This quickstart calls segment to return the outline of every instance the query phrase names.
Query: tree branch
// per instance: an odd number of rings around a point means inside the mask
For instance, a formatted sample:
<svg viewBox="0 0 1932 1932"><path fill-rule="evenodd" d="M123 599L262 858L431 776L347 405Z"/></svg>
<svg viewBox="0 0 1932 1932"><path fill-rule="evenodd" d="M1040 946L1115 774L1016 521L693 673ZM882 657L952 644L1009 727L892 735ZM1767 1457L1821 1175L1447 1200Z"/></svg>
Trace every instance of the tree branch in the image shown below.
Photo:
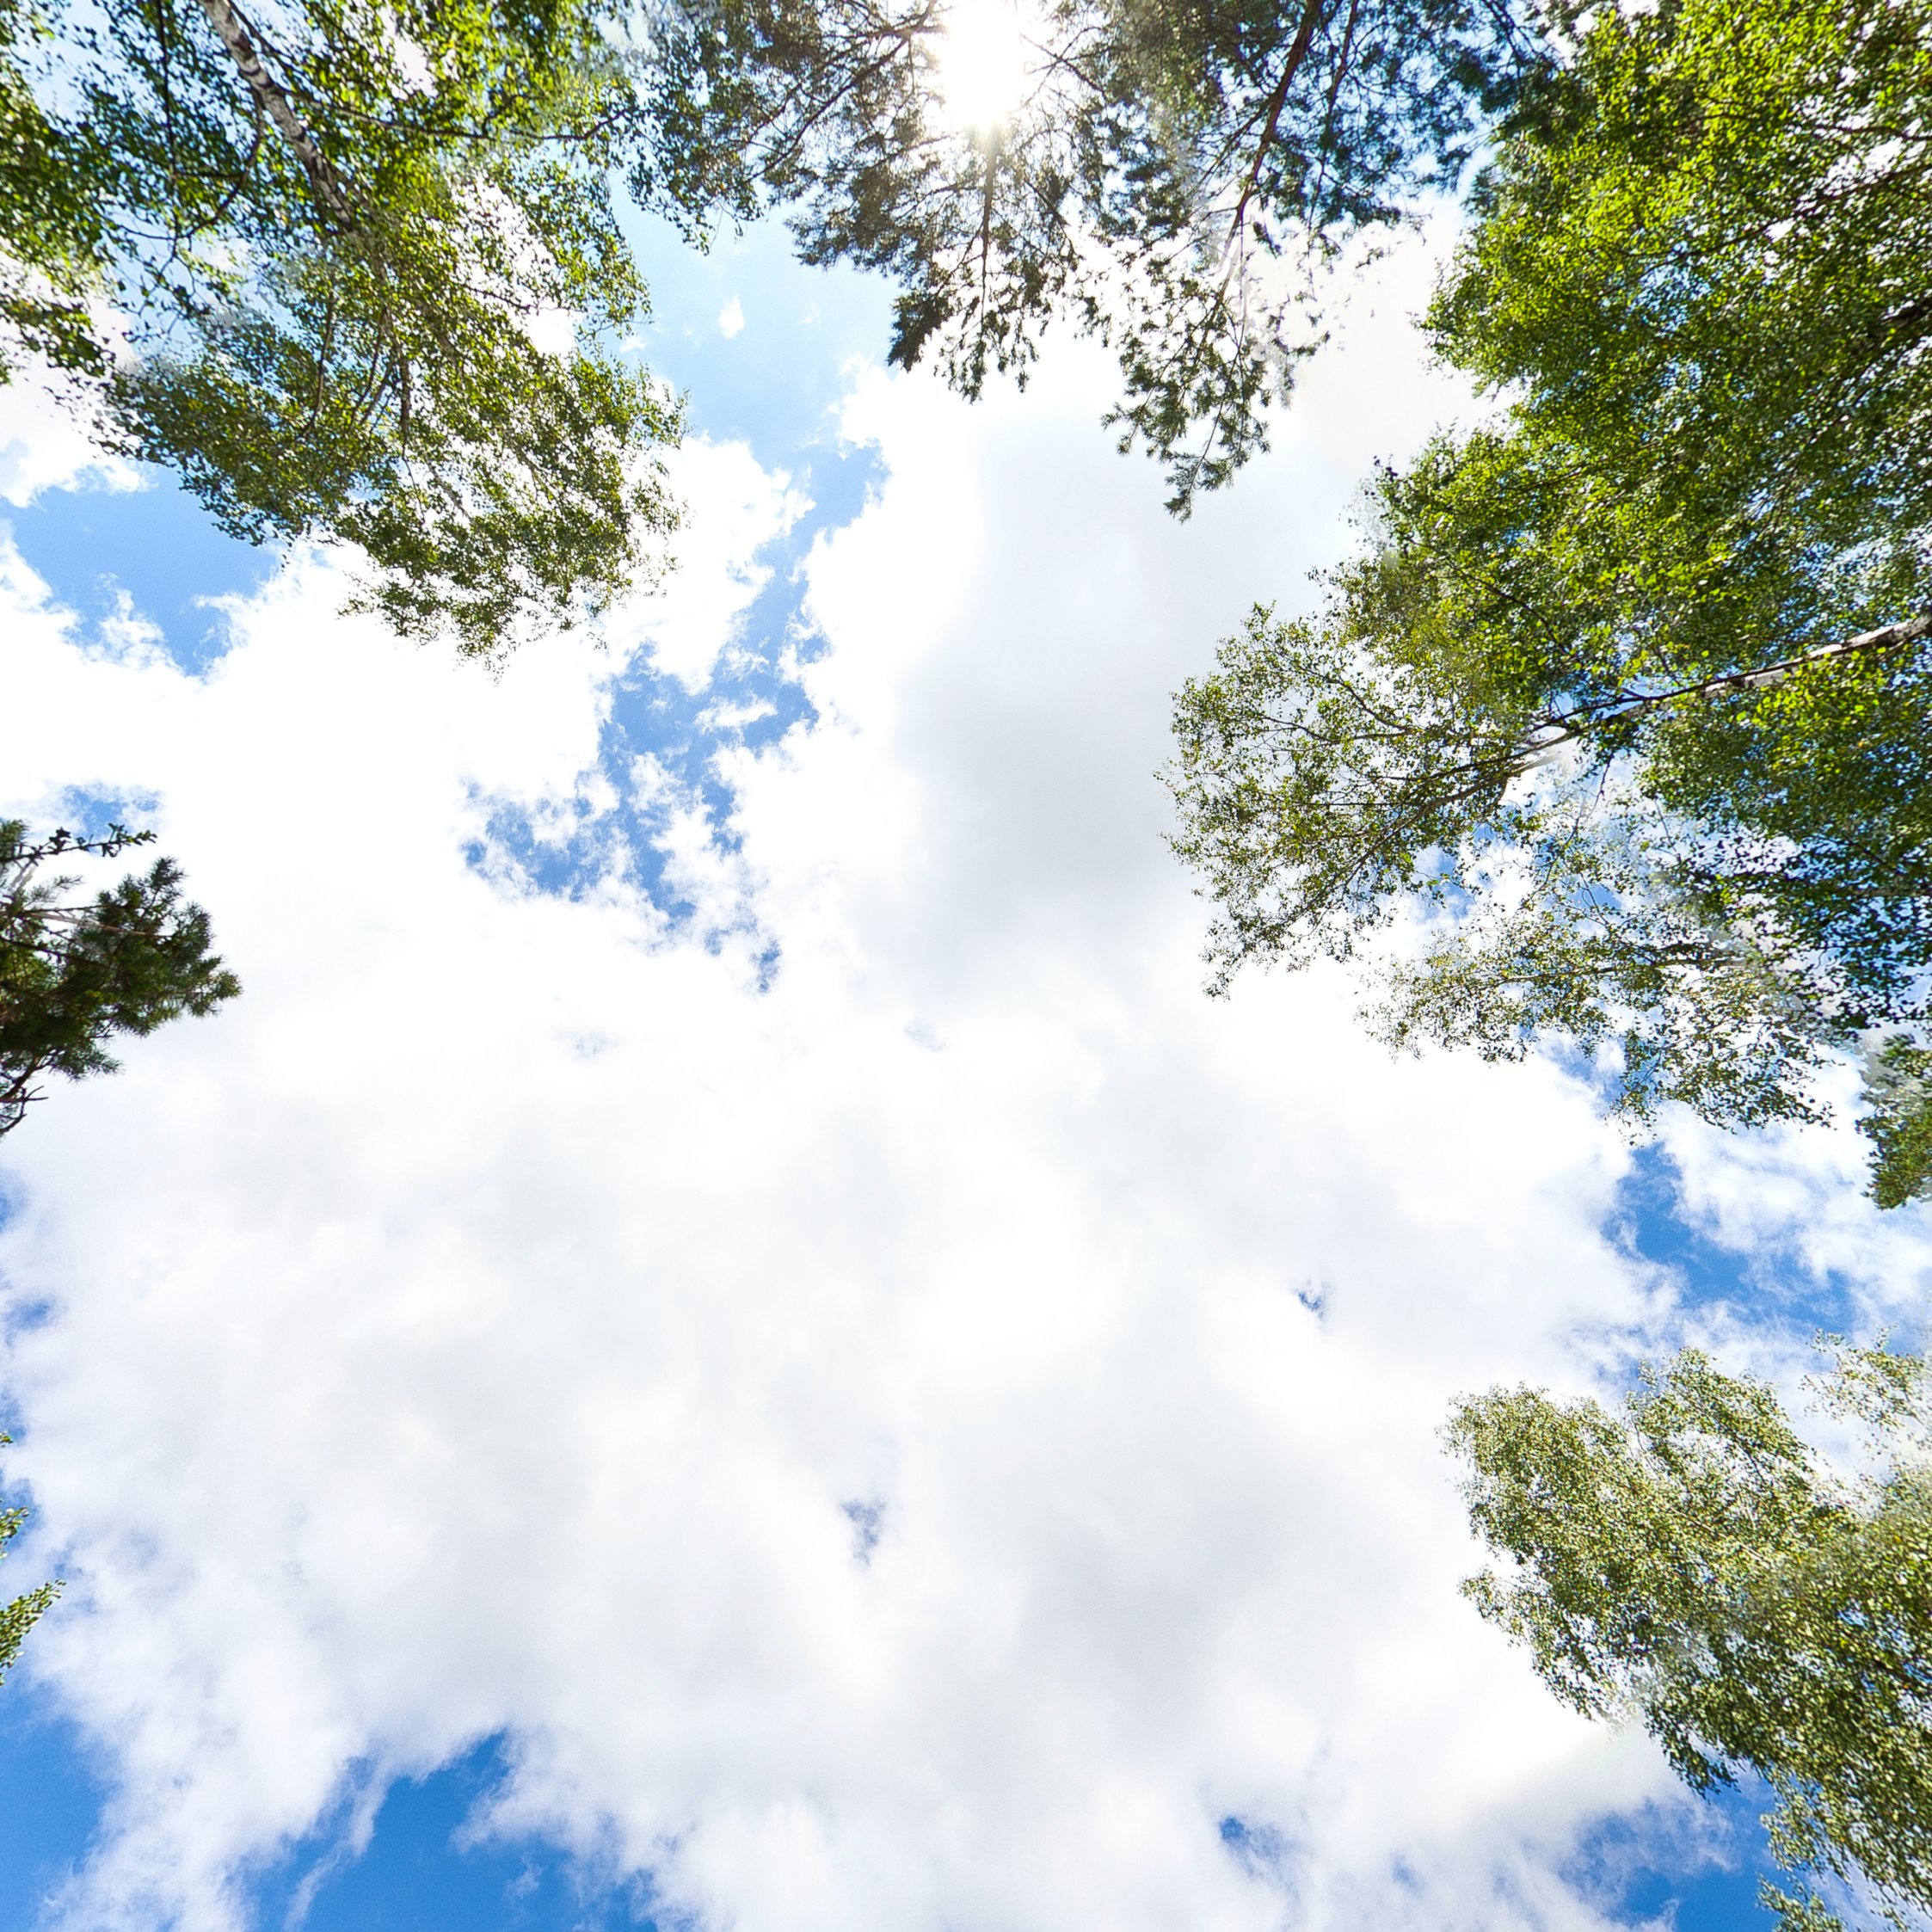
<svg viewBox="0 0 1932 1932"><path fill-rule="evenodd" d="M1775 686L1809 666L1917 643L1932 636L1932 612L1871 631L1785 661L1749 671L1726 674L1656 692L1623 693L1551 718L1537 729L1516 760L1514 770L1522 773L1546 762L1563 747L1603 725L1620 722L1664 704Z"/></svg>
<svg viewBox="0 0 1932 1932"><path fill-rule="evenodd" d="M1326 12L1326 0L1307 0L1294 40L1287 54L1282 73L1267 103L1265 122L1230 222L1230 245L1240 234L1247 207L1252 197L1294 80L1306 58L1315 31Z"/></svg>
<svg viewBox="0 0 1932 1932"><path fill-rule="evenodd" d="M305 171L318 207L329 225L344 233L356 227L354 212L328 159L308 131L281 85L268 73L241 17L229 0L200 0L201 7L260 108L274 125Z"/></svg>

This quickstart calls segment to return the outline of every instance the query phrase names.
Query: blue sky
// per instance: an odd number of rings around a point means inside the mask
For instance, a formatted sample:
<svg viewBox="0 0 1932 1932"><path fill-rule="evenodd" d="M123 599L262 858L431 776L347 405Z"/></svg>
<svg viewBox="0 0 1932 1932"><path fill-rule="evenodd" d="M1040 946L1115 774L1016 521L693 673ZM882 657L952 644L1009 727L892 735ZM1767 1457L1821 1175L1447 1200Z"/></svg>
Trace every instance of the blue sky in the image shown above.
<svg viewBox="0 0 1932 1932"><path fill-rule="evenodd" d="M9 1478L37 1510L10 1569L71 1582L0 1703L0 1932L77 1925L463 1928L1148 1925L1757 1925L1752 1801L1688 1808L1640 1740L1603 1741L1564 1719L1452 1598L1467 1554L1431 1434L1449 1394L1490 1377L1613 1387L1637 1354L1695 1332L1782 1376L1816 1326L1865 1329L1912 1310L1928 1255L1916 1221L1874 1222L1843 1133L1732 1144L1683 1123L1633 1156L1560 1068L1387 1062L1354 1032L1345 987L1264 980L1210 1009L1193 958L1202 914L1159 846L1164 697L1254 597L1299 597L1371 456L1400 456L1454 401L1406 329L1426 255L1387 270L1263 465L1183 530L1160 518L1158 474L1108 449L1104 366L1071 344L975 413L880 366L887 299L863 280L804 272L763 232L697 257L645 236L656 305L643 353L691 397L690 517L666 600L618 615L608 646L526 653L495 683L341 619L334 567L235 545L164 480L46 488L8 516L33 584L14 575L9 674L34 740L0 804L40 815L140 811L182 858L249 989L230 1016L145 1043L119 1079L60 1095L7 1148Z"/></svg>
<svg viewBox="0 0 1932 1932"><path fill-rule="evenodd" d="M540 1836L477 1843L470 1826L507 1775L504 1738L484 1738L447 1765L387 1787L363 1839L337 1814L249 1880L248 1894L255 1922L267 1927L298 1923L316 1932L612 1932L654 1922L649 1879L565 1853ZM1613 1922L1642 1926L1664 1917L1684 1932L1742 1932L1773 1923L1755 1902L1759 1877L1774 1870L1760 1853L1757 1794L1745 1789L1709 1803L1711 1841L1688 1846L1681 1822L1641 1812L1610 1815L1583 1835L1566 1870L1572 1883L1601 1901ZM47 1696L16 1685L0 1711L0 1932L35 1932L46 1923L44 1904L88 1855L107 1789L95 1754ZM1738 1257L1673 1213L1676 1178L1666 1160L1646 1149L1618 1205L1632 1246L1673 1270L1692 1300L1749 1307L1756 1291ZM1221 1826L1234 1856L1249 1855L1248 1827L1230 1816ZM1820 1324L1843 1317L1824 1299L1816 1308ZM1799 1319L1812 1319L1808 1296Z"/></svg>

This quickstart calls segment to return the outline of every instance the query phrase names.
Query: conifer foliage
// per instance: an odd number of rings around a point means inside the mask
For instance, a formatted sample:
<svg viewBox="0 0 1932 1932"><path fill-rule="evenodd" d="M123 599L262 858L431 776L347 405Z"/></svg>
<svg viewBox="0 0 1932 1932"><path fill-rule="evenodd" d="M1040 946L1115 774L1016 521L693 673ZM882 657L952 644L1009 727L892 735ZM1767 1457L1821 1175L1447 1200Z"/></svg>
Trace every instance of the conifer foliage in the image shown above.
<svg viewBox="0 0 1932 1932"><path fill-rule="evenodd" d="M75 839L64 830L35 843L22 821L0 821L0 1135L18 1126L48 1074L77 1079L115 1070L108 1044L116 1035L143 1036L178 1016L207 1014L241 991L238 980L212 951L208 915L181 896L181 869L166 857L88 900L71 898L74 877L46 872L49 863L76 853L110 858L154 837L114 826L99 840Z"/></svg>
<svg viewBox="0 0 1932 1932"><path fill-rule="evenodd" d="M1452 193L1492 113L1547 56L1534 9L1486 0L703 0L658 9L641 188L680 220L781 209L809 261L846 261L886 272L898 288L891 358L906 367L929 358L969 397L996 371L1024 375L1054 322L1099 336L1117 354L1123 390L1109 421L1167 465L1173 508L1183 512L1266 444L1266 412L1323 337L1318 276L1352 242L1412 219L1418 196ZM950 99L961 40L1010 40L1013 97L994 108Z"/></svg>

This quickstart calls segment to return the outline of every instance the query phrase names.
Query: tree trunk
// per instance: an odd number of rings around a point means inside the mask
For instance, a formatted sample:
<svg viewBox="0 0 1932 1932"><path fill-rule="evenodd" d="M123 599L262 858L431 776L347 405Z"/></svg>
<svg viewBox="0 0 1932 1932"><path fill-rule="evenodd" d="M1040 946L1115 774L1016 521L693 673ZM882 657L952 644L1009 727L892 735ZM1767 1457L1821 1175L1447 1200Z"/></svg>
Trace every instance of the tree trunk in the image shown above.
<svg viewBox="0 0 1932 1932"><path fill-rule="evenodd" d="M355 226L353 211L329 162L297 113L285 89L266 69L243 21L230 0L200 0L202 9L241 74L260 110L266 114L304 167L319 209L329 226L345 233Z"/></svg>
<svg viewBox="0 0 1932 1932"><path fill-rule="evenodd" d="M1523 750L1515 768L1523 772L1547 761L1567 744L1600 726L1665 704L1775 685L1806 667L1866 652L1897 648L1932 637L1932 612L1900 621L1755 670L1725 674L1658 692L1623 694L1547 720Z"/></svg>

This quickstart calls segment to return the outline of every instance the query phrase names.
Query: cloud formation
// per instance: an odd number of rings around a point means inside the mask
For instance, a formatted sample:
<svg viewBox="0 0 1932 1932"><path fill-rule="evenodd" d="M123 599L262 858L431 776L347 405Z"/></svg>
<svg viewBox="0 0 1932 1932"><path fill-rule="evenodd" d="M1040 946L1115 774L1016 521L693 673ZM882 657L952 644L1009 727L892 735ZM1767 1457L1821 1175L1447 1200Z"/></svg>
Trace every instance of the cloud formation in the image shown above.
<svg viewBox="0 0 1932 1932"><path fill-rule="evenodd" d="M58 1093L8 1148L16 1209L0 1257L16 1314L5 1374L27 1425L11 1458L74 1584L32 1663L107 1749L119 1780L107 1844L60 1910L72 1925L226 1929L245 1914L245 1874L345 1801L503 1731L519 1769L495 1816L652 1877L667 1906L738 1932L1148 1932L1598 1923L1559 1872L1584 1820L1668 1790L1655 1759L1563 1716L1454 1593L1473 1556L1435 1431L1455 1393L1517 1376L1578 1387L1603 1350L1665 1318L1659 1285L1601 1233L1627 1154L1555 1070L1389 1059L1360 1040L1338 980L1254 978L1219 1004L1200 995L1200 908L1161 846L1166 696L1258 594L1293 597L1368 456L1400 453L1444 401L1403 344L1399 302L1314 380L1276 457L1183 529L1092 427L1111 372L1077 352L973 412L920 379L859 378L847 414L890 479L857 520L814 549L804 591L823 646L796 667L814 715L758 749L719 736L723 806L680 792L648 758L612 773L598 750L622 655L565 639L489 678L334 615L340 588L312 558L231 609L232 648L198 679L133 632L89 641L10 563L0 654L20 717L8 808L55 811L66 787L146 797L248 990L228 1012L138 1044L122 1075ZM797 505L741 449L692 459L719 505L653 651L666 680L702 692ZM540 818L647 812L690 918L673 919L619 867L566 896L465 857L507 802Z"/></svg>

